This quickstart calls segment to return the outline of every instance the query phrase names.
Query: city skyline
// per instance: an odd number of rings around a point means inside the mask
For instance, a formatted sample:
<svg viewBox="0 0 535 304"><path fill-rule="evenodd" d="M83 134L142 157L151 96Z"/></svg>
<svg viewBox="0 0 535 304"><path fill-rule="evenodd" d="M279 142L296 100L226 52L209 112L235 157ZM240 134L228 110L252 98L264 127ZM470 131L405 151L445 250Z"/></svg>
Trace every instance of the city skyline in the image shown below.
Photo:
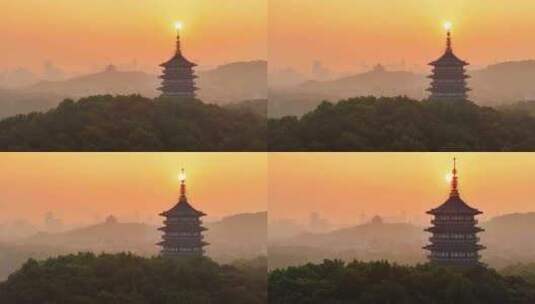
<svg viewBox="0 0 535 304"><path fill-rule="evenodd" d="M336 153L322 153L306 154L271 154L269 165L270 186L269 216L271 221L285 219L290 219L302 223L307 223L311 212L316 212L336 227L359 224L363 213L369 218L375 215L400 218L404 216L414 224L426 226L431 218L425 212L443 202L448 196L450 184L452 157L457 156L459 175L459 187L464 199L486 212L481 220L509 213L535 212L530 179L535 172L535 159L528 153L502 153L498 154L480 153Z"/></svg>
<svg viewBox="0 0 535 304"><path fill-rule="evenodd" d="M10 29L2 32L2 39L9 42L0 49L0 56L5 59L0 65L0 70L22 67L39 74L42 70L44 62L50 61L67 72L84 72L97 70L108 64L132 64L137 61L138 69L154 73L158 72L158 64L171 55L174 50L175 22L181 21L183 25L182 35L187 44L186 52L203 66L214 66L235 61L265 59L266 55L267 13L265 0L254 0L248 1L230 0L219 4L217 10L212 9L213 2L207 0L161 1L147 5L143 1L135 3L123 0L111 2L101 0L90 2L59 0L52 3L33 0L4 2L0 20L0 27ZM77 11L84 11L84 14L71 14ZM248 30L242 31L245 26Z"/></svg>
<svg viewBox="0 0 535 304"><path fill-rule="evenodd" d="M302 72L308 72L313 62L318 61L336 73L369 70L374 64L397 65L392 69L401 69L424 73L428 71L427 63L433 60L436 55L443 51L445 34L443 24L448 21L452 23L452 32L455 48L460 56L471 61L473 69L504 61L532 59L535 52L535 44L529 39L531 30L535 25L528 12L533 10L535 6L531 1L518 1L513 5L508 5L502 1L471 1L461 0L453 1L397 0L379 3L371 0L358 1L340 0L331 1L328 7L320 0L302 1L286 1L276 0L270 2L269 26L270 66L275 70L290 67ZM289 14L295 18L286 18Z"/></svg>
<svg viewBox="0 0 535 304"><path fill-rule="evenodd" d="M185 168L188 178L188 195L192 204L205 211L214 219L239 213L266 211L267 207L266 180L267 164L266 157L261 154L206 153L201 155L194 153L83 153L65 154L61 153L39 154L4 153L0 159L3 172L0 177L3 189L0 199L0 205L4 211L0 217L0 222L12 221L22 219L41 225L46 213L51 211L68 225L86 224L101 220L112 213L122 221L141 221L155 223L161 223L159 213L175 205L179 196L179 177L180 168ZM249 185L243 190L240 185L245 183ZM252 170L240 170L245 166Z"/></svg>

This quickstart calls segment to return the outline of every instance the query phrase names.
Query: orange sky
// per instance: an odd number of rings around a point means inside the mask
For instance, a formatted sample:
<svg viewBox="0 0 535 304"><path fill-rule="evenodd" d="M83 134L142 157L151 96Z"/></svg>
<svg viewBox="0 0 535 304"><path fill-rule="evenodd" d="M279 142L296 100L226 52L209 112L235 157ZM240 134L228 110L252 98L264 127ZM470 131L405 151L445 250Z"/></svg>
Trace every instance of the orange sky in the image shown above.
<svg viewBox="0 0 535 304"><path fill-rule="evenodd" d="M529 0L506 1L502 0L390 0L386 1L368 0L269 0L269 23L270 67L276 69L291 66L305 72L310 71L312 61L319 60L331 69L339 71L352 71L366 69L363 64L371 65L380 62L394 69L402 69L401 61L405 61L406 69L426 69L425 64L439 56L444 48L444 31L442 25L447 20L453 22L454 48L460 57L467 60L476 66L502 61L535 58L535 38L533 40L535 1Z"/></svg>
<svg viewBox="0 0 535 304"><path fill-rule="evenodd" d="M425 215L425 211L438 206L446 200L449 192L449 186L444 176L450 171L453 154L447 153L283 153L269 155L269 213L270 219L290 218L305 222L311 212L316 212L333 223L346 225L358 222L363 211L368 217L378 214L388 217L400 217L404 211L409 219L419 224L428 222L430 218ZM535 155L528 153L457 153L461 197L469 204L485 212L484 218L506 213L535 211L535 190L533 183L535 172Z"/></svg>
<svg viewBox="0 0 535 304"><path fill-rule="evenodd" d="M158 213L171 207L176 201L178 193L178 171L184 166L188 175L188 192L193 205L215 218L236 213L268 210L271 219L290 218L305 221L311 212L317 212L332 222L345 225L358 222L363 212L368 217L378 214L388 217L400 217L403 213L415 223L424 223L430 219L423 212L442 203L447 197L449 186L444 176L451 171L451 153L272 153L268 156L264 153L1 153L0 158L0 183L2 187L0 194L0 222L23 218L39 224L47 211L52 211L69 224L91 223L113 213L123 220L159 221ZM532 186L535 173L535 156L529 153L457 153L461 195L471 205L484 211L486 218L506 213L535 211L535 191Z"/></svg>
<svg viewBox="0 0 535 304"><path fill-rule="evenodd" d="M0 160L0 211L0 221L24 219L40 224L46 212L51 211L68 224L93 222L111 214L117 215L120 220L159 221L161 218L157 214L172 207L177 202L179 187L178 174L181 167L185 168L188 177L187 182L189 197L193 205L213 218L244 212L267 211L267 158L266 154L229 153L0 153Z"/></svg>
<svg viewBox="0 0 535 304"><path fill-rule="evenodd" d="M95 0L91 1L73 0L56 0L52 1L34 0L0 0L0 59L0 69L23 66L39 72L45 60L51 60L57 65L67 70L87 70L102 66L111 62L124 64L136 59L142 68L156 70L157 64L167 60L174 50L175 33L174 20L182 20L184 24L183 37L184 51L189 58L204 66L210 66L240 60L261 59L266 57L267 11L267 0L136 0Z"/></svg>

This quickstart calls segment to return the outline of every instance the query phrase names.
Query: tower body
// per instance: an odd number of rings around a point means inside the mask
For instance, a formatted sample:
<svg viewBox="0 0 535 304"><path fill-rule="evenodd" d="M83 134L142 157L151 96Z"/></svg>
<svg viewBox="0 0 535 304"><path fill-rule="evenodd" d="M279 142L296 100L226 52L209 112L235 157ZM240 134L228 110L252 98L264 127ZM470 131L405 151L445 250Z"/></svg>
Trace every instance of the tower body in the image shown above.
<svg viewBox="0 0 535 304"><path fill-rule="evenodd" d="M161 254L165 256L200 256L204 255L204 247L208 245L204 240L203 231L207 230L202 225L201 218L207 214L193 208L188 201L185 191L185 184L183 180L181 183L181 194L177 204L171 209L160 214L165 218L163 227L158 229L164 233L162 237L164 239L157 244L162 247Z"/></svg>
<svg viewBox="0 0 535 304"><path fill-rule="evenodd" d="M427 89L430 93L429 99L433 101L464 101L468 100L468 93L470 90L467 85L467 80L470 76L466 74L465 67L470 64L458 58L453 52L451 45L451 36L448 30L447 37L447 45L444 54L438 59L428 64L433 67L432 69L432 74L427 77L431 79L430 87Z"/></svg>
<svg viewBox="0 0 535 304"><path fill-rule="evenodd" d="M161 85L158 89L161 93L161 96L170 97L178 97L195 98L197 89L195 84L195 80L197 77L194 72L194 68L196 64L190 61L183 56L181 49L179 32L177 29L177 40L176 51L173 57L160 65L163 69L163 73L158 77L162 80Z"/></svg>
<svg viewBox="0 0 535 304"><path fill-rule="evenodd" d="M434 209L427 211L427 213L433 215L432 226L424 230L431 233L430 244L423 248L430 251L428 257L430 262L434 264L450 266L475 266L480 264L480 258L479 251L485 248L480 243L476 234L484 230L477 226L478 221L474 218L483 212L471 207L461 199L457 187L457 181L456 168L454 167L453 172L452 187L449 198L441 205Z"/></svg>

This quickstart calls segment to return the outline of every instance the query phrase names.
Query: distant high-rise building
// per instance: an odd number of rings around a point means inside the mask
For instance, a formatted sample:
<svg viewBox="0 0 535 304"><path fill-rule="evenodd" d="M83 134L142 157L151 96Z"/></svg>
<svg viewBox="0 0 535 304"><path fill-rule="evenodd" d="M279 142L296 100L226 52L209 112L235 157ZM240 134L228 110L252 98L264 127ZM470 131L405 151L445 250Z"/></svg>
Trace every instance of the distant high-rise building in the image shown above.
<svg viewBox="0 0 535 304"><path fill-rule="evenodd" d="M446 52L438 59L428 64L433 67L432 71L432 75L428 76L432 80L429 88L427 89L430 93L429 99L435 101L466 101L468 98L467 92L471 90L467 87L467 80L470 76L466 75L465 68L469 63L458 58L453 52L451 42L451 33L448 27L447 33Z"/></svg>
<svg viewBox="0 0 535 304"><path fill-rule="evenodd" d="M433 215L434 219L430 222L434 225L425 231L432 233L430 240L430 244L423 248L432 252L428 256L431 263L442 265L471 266L479 265L480 256L478 252L485 248L478 243L479 239L476 234L484 230L477 226L476 215L482 214L482 212L467 205L460 197L458 189L458 179L455 158L452 174L451 189L449 197L446 202L434 209L427 211L427 213Z"/></svg>
<svg viewBox="0 0 535 304"><path fill-rule="evenodd" d="M197 89L195 82L196 77L193 68L197 65L184 57L181 50L180 37L180 30L181 26L177 23L176 30L177 28L176 48L175 55L169 60L160 65L163 69L163 73L160 77L162 80L161 87L157 88L162 92L161 96L172 97L178 97L195 98L196 94L195 93Z"/></svg>
<svg viewBox="0 0 535 304"><path fill-rule="evenodd" d="M181 182L180 187L180 196L177 204L171 209L160 214L167 219L164 220L164 226L158 229L164 232L162 241L157 244L162 246L161 254L165 256L201 256L205 253L203 247L209 244L203 240L202 232L206 230L202 225L200 218L206 215L206 214L193 208L189 203L186 194L185 175L183 169L180 178Z"/></svg>

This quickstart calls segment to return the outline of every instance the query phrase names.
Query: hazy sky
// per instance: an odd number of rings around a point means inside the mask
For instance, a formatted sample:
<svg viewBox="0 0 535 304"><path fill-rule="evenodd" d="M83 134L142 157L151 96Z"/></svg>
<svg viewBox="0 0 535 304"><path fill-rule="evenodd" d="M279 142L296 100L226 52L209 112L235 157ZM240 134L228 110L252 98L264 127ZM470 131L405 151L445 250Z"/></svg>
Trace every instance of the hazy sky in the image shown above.
<svg viewBox="0 0 535 304"><path fill-rule="evenodd" d="M26 219L36 223L42 223L45 212L50 211L68 223L88 223L111 214L117 215L120 220L137 220L144 221L150 218L154 221L160 220L159 213L170 208L176 203L179 193L179 185L178 174L181 167L186 168L188 195L194 207L203 211L213 218L244 212L267 211L267 158L265 154L231 153L37 153L0 153L0 159L0 211L0 222L15 219Z"/></svg>
<svg viewBox="0 0 535 304"><path fill-rule="evenodd" d="M499 61L535 58L535 38L533 40L535 1L531 0L506 1L502 0L391 0L385 1L367 0L269 0L269 25L270 61L273 68L281 68L291 66L306 72L310 71L312 61L319 60L330 68L339 71L352 71L363 68L362 63L370 65L379 62L389 65L393 64L396 69L402 68L401 63L404 59L407 69L424 68L426 64L440 55L444 48L445 43L444 22L449 19L453 24L454 49L460 57L477 66L485 65Z"/></svg>
<svg viewBox="0 0 535 304"><path fill-rule="evenodd" d="M403 212L411 219L419 224L428 222L430 218L425 215L425 211L438 206L448 198L449 185L445 177L451 170L453 154L447 153L285 153L269 155L269 215L271 219L289 218L303 222L307 220L310 213L315 212L334 223L345 225L358 222L363 212L369 217L378 214L388 217L401 217ZM528 153L490 153L486 154L468 153L457 153L461 197L472 206L484 211L486 218L506 213L535 211L535 191L533 184L535 173L535 155Z"/></svg>
<svg viewBox="0 0 535 304"><path fill-rule="evenodd" d="M42 222L45 213L51 211L68 223L89 223L113 213L123 220L159 221L158 213L173 206L178 196L178 173L181 166L187 170L189 196L194 206L215 218L236 213L268 210L271 219L289 218L305 221L313 211L333 222L344 225L358 222L362 213L369 217L378 214L388 217L400 217L405 213L408 218L422 224L430 219L423 212L441 204L448 197L449 185L445 177L451 170L451 153L272 153L268 155L264 153L1 153L0 158L0 183L2 187L0 194L0 221L24 218L36 223ZM532 186L535 173L535 156L528 153L457 153L461 196L471 205L484 211L486 218L506 213L535 211L535 191Z"/></svg>
<svg viewBox="0 0 535 304"><path fill-rule="evenodd" d="M51 60L57 65L68 70L88 70L111 62L122 64L132 62L135 58L143 68L156 70L156 65L170 58L174 50L175 37L174 20L183 20L184 26L182 35L184 50L189 58L205 66L210 66L238 60L261 59L266 57L267 13L267 0L129 0L53 0L0 0L0 59L0 69L22 66L38 71L42 68L44 60Z"/></svg>

